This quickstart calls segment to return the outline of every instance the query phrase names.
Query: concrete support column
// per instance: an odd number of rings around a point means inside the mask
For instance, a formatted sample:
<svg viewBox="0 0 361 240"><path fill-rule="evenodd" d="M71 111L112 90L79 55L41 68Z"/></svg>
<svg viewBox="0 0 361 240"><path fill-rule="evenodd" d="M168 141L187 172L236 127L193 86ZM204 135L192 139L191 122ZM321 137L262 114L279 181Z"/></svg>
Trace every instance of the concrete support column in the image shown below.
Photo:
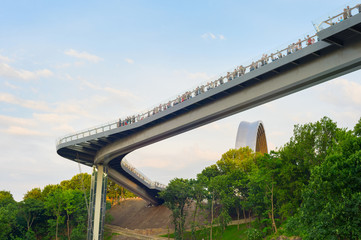
<svg viewBox="0 0 361 240"><path fill-rule="evenodd" d="M104 225L104 221L106 208L106 200L107 178L107 167L101 165L93 166L93 170L91 187L90 202L90 207L88 217L88 231L87 240L103 240Z"/></svg>

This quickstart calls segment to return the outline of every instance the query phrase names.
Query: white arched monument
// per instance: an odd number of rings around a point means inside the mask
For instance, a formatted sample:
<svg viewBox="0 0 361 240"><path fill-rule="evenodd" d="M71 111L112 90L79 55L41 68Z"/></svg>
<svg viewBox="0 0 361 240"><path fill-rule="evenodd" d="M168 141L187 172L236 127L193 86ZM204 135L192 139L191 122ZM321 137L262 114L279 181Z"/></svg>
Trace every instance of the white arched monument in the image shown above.
<svg viewBox="0 0 361 240"><path fill-rule="evenodd" d="M245 147L247 146L251 148L254 152L268 153L268 150L266 136L264 126L262 121L258 121L250 123L251 122L242 121L239 125L236 139L235 148L237 149L241 147Z"/></svg>

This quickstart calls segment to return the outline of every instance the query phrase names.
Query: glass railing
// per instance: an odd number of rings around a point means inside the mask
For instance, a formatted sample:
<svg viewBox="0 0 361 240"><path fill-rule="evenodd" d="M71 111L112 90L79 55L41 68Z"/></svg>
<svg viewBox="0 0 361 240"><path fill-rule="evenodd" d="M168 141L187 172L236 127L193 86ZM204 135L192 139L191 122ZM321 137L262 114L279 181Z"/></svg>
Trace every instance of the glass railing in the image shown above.
<svg viewBox="0 0 361 240"><path fill-rule="evenodd" d="M143 180L145 182L151 187L149 188L159 187L157 188L165 189L166 187L166 185L160 183L155 181L150 180L149 178L145 176L142 172L137 169L132 165L125 159L124 158L121 162L121 166L129 170L133 173L139 178Z"/></svg>
<svg viewBox="0 0 361 240"><path fill-rule="evenodd" d="M60 138L57 141L57 145L79 139L120 127L124 127L141 121L156 114L167 110L190 99L202 94L229 82L236 78L244 75L287 56L311 45L317 41L317 34L308 34L302 40L300 39L279 50L264 54L259 58L246 65L240 65L220 75L215 79L199 85L192 90L187 91L174 97L169 100L162 103L158 104L153 107L138 114L119 119L100 126L87 129L74 134L70 134ZM347 15L348 17L359 13L360 6L359 4L350 8L344 12L339 13L314 25L317 31L336 24L335 21L341 16Z"/></svg>

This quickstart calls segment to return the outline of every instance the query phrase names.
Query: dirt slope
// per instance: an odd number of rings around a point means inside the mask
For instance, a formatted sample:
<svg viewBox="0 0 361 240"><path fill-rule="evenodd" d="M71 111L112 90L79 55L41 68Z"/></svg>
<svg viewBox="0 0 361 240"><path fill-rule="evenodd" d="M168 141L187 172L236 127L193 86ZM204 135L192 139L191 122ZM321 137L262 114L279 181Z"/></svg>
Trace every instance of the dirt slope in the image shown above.
<svg viewBox="0 0 361 240"><path fill-rule="evenodd" d="M128 199L123 201L118 205L112 207L109 212L114 218L110 224L129 229L149 229L158 228L167 229L171 221L170 217L171 213L165 206L154 206L148 207L147 202L141 199Z"/></svg>

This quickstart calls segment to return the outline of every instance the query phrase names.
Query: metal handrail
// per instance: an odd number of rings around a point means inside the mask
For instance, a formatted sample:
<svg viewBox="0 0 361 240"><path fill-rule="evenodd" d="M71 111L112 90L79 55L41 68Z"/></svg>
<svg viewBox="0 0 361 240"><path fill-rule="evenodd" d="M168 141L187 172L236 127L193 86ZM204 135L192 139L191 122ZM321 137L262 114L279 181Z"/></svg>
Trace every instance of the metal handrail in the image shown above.
<svg viewBox="0 0 361 240"><path fill-rule="evenodd" d="M338 23L339 21L339 19L338 19L340 16L344 17L344 14L348 15L346 9L346 12L344 11L338 14L333 16L334 17L328 17L328 19L320 22L319 24L313 26L315 27L317 32L318 32L325 29L320 27L324 24L327 24L328 26L329 27L334 25ZM356 14L360 13L360 4L358 4L351 8L349 8L350 14L351 16L349 16L346 18L352 17L352 11L352 10L359 9L359 12ZM337 21L335 22L333 22L334 18L335 20L337 17ZM342 19L341 21L345 20L346 19Z"/></svg>
<svg viewBox="0 0 361 240"><path fill-rule="evenodd" d="M291 44L287 47L269 55L264 55L263 58L244 67L241 65L233 71L229 72L218 79L199 86L192 90L179 95L166 103L162 103L149 110L144 111L140 114L127 117L123 120L115 120L106 124L101 125L83 130L74 134L69 134L62 137L58 138L56 143L57 145L79 139L120 127L121 127L138 122L146 118L168 109L189 99L197 96L214 88L231 81L235 78L239 77L265 65L270 61L276 61L280 58L293 53L311 44L316 41L317 35L316 33L315 35L309 36L303 40ZM343 14L343 12L322 22L316 26L318 32L322 23L326 23L332 27L332 20ZM359 7L359 5L357 5L350 9L350 11Z"/></svg>
<svg viewBox="0 0 361 240"><path fill-rule="evenodd" d="M122 167L124 167L129 170L145 182L152 188L156 187L164 189L166 188L166 185L160 183L155 181L150 180L149 178L145 176L142 172L137 169L125 159L124 158L121 162Z"/></svg>

